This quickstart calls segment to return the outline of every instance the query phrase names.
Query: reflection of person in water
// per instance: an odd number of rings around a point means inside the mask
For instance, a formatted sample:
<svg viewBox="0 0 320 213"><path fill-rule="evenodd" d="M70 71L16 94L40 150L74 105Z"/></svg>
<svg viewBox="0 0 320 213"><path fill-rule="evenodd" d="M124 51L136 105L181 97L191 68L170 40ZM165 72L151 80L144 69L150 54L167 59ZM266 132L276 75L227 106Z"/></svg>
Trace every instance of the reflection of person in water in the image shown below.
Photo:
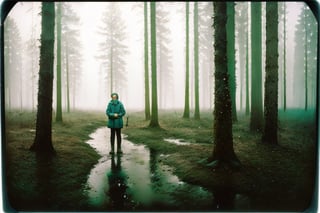
<svg viewBox="0 0 320 213"><path fill-rule="evenodd" d="M225 211L234 210L235 195L236 195L234 190L230 187L217 187L213 190L214 200L214 204L215 210L221 210Z"/></svg>
<svg viewBox="0 0 320 213"><path fill-rule="evenodd" d="M113 209L119 210L124 209L126 200L128 200L128 196L126 192L127 188L128 188L126 184L127 177L125 173L123 171L121 167L121 155L117 155L116 157L117 159L117 163L115 163L115 157L113 154L111 161L111 170L107 173L109 185L108 197L109 196L110 198L112 210Z"/></svg>

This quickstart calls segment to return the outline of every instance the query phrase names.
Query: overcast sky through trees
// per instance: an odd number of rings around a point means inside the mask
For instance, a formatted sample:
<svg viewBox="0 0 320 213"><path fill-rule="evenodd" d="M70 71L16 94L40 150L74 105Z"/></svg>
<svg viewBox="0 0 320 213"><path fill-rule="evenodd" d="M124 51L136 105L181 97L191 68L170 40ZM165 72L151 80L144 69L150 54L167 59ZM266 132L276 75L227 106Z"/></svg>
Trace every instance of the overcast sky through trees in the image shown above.
<svg viewBox="0 0 320 213"><path fill-rule="evenodd" d="M144 42L143 38L143 2L68 2L72 8L80 17L79 34L80 45L82 48L82 62L81 81L77 96L77 108L86 109L104 109L109 98L110 91L105 90L101 82L101 73L107 68L96 59L99 44L103 39L98 32L99 28L102 24L102 14L110 4L117 4L123 21L125 32L125 38L123 45L127 46L128 53L125 59L125 64L127 76L127 88L120 94L120 98L128 108L138 108L142 109L144 106L144 57L143 46ZM173 108L183 108L184 99L185 59L185 2L161 2L165 11L167 11L169 20L166 24L170 32L169 36L170 40L167 46L171 52L173 77L173 91L169 94L159 94L166 97L175 96L169 99ZM14 19L18 27L23 46L30 39L32 32L32 28L35 37L40 39L40 6L41 2L20 2L15 5L8 16ZM287 9L287 85L287 103L289 107L293 105L294 94L292 94L293 80L293 76L294 46L294 42L295 28L303 3L287 2ZM190 61L191 76L193 76L193 27L191 24L190 29ZM22 68L28 62L25 48L21 48L22 62ZM202 61L200 57L200 76L203 68L204 69L209 67L203 64L210 62ZM193 4L190 5L190 17L193 17ZM210 99L204 96L200 89L200 99ZM239 85L238 75L238 68L236 71L237 85ZM199 9L201 5L207 2L199 2ZM201 83L205 79L200 77L200 87ZM262 17L263 23L265 25L265 17ZM239 90L237 90L237 97L239 97ZM265 34L265 28L261 31ZM191 79L191 90L193 84ZM208 78L213 78L209 74ZM213 94L212 90L209 94Z"/></svg>

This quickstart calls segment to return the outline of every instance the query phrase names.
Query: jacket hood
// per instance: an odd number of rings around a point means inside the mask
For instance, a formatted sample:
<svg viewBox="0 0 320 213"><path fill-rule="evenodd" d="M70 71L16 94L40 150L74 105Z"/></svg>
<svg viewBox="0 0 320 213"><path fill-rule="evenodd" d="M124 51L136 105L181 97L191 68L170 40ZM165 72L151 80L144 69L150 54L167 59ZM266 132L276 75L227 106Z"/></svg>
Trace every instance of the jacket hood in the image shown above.
<svg viewBox="0 0 320 213"><path fill-rule="evenodd" d="M119 95L116 93L112 93L111 96L112 99L112 96L116 95L117 97L117 99L119 99Z"/></svg>

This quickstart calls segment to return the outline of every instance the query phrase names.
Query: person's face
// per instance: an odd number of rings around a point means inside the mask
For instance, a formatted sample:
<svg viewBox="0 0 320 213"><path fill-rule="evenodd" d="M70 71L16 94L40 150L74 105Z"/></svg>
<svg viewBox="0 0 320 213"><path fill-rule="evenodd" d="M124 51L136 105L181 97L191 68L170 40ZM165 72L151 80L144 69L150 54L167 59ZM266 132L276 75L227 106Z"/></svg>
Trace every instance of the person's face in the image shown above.
<svg viewBox="0 0 320 213"><path fill-rule="evenodd" d="M112 100L117 100L117 96L115 95L113 95L112 98Z"/></svg>

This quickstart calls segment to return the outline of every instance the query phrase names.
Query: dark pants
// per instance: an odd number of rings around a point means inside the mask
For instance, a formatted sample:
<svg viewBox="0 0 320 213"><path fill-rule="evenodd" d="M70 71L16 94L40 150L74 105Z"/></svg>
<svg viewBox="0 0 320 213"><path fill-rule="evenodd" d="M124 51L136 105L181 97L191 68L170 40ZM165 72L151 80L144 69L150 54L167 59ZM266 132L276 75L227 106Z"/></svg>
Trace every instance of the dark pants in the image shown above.
<svg viewBox="0 0 320 213"><path fill-rule="evenodd" d="M110 138L111 144L111 150L114 151L115 135L117 136L117 150L120 151L121 151L121 128L111 128L111 134Z"/></svg>

